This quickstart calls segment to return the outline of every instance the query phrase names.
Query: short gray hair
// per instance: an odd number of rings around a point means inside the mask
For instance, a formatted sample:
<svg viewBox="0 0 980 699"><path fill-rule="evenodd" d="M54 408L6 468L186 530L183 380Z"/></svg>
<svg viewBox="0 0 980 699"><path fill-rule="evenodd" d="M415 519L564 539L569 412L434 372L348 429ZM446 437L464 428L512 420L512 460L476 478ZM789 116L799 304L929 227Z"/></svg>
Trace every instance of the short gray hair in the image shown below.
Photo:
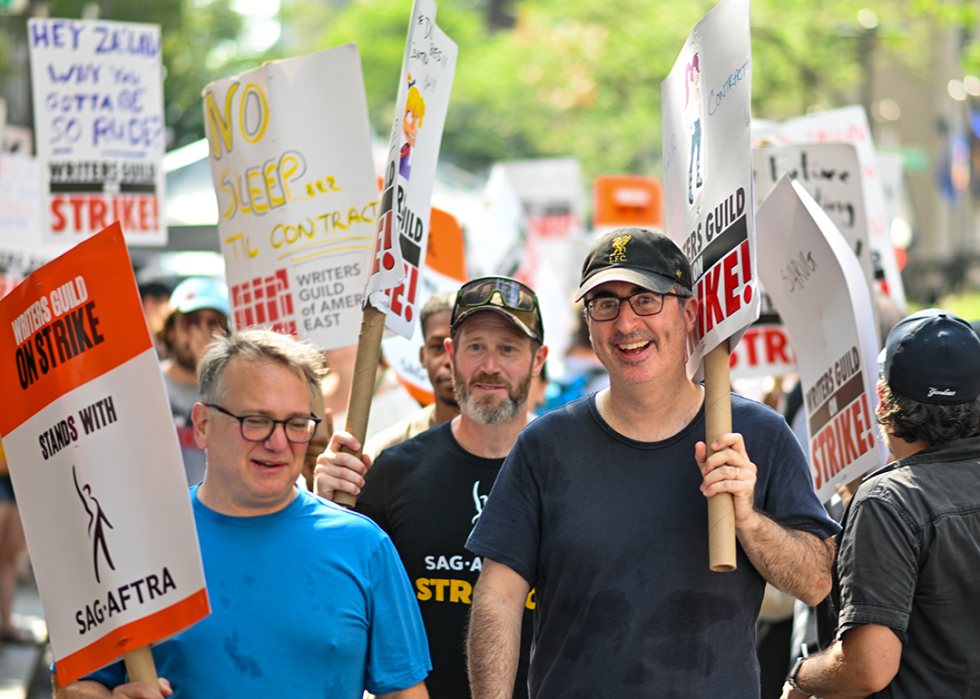
<svg viewBox="0 0 980 699"><path fill-rule="evenodd" d="M274 362L292 371L305 380L309 386L312 399L320 390L320 382L325 373L325 364L321 353L311 344L270 330L253 328L217 338L204 355L198 368L201 403L215 403L221 399L223 373L231 359L238 356L253 361L269 361Z"/></svg>

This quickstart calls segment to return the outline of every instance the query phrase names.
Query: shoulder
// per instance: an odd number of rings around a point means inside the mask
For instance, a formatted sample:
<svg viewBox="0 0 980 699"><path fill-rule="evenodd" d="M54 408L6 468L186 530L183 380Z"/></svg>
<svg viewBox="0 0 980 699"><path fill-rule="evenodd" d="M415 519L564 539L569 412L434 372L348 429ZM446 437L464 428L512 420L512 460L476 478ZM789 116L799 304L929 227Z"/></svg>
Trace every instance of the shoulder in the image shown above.
<svg viewBox="0 0 980 699"><path fill-rule="evenodd" d="M334 536L339 535L352 538L362 543L378 542L388 537L381 528L372 520L364 515L345 508L308 491L300 490L297 495L298 505L296 516L297 526L312 536Z"/></svg>
<svg viewBox="0 0 980 699"><path fill-rule="evenodd" d="M533 439L544 436L553 438L556 433L560 434L579 429L583 421L591 419L590 405L594 400L594 395L589 395L572 401L542 414L529 423L521 433L521 438Z"/></svg>
<svg viewBox="0 0 980 699"><path fill-rule="evenodd" d="M731 394L732 425L734 431L743 434L746 440L755 439L771 439L779 435L793 437L793 433L785 419L781 414L766 405L737 394Z"/></svg>

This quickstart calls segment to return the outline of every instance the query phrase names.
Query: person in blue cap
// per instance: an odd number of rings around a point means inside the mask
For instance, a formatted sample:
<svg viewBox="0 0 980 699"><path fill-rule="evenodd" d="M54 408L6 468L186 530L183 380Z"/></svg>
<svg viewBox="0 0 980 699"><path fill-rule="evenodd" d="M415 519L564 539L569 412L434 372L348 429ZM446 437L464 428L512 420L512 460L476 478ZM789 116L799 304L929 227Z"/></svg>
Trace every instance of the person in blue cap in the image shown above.
<svg viewBox="0 0 980 699"><path fill-rule="evenodd" d="M836 564L837 580L832 597L839 614L836 639L824 652L797 661L784 686L783 699L816 696L826 699L873 696L894 699L933 697L980 697L980 596L975 588L980 570L980 382L980 339L965 320L937 308L910 315L894 327L879 358L882 372L878 387L880 401L876 411L884 438L895 460L864 479L845 513Z"/></svg>
<svg viewBox="0 0 980 699"><path fill-rule="evenodd" d="M230 312L226 285L212 278L192 277L180 283L174 290L170 299L171 311L160 334L168 354L161 366L182 453L188 485L195 485L203 480L205 469L205 454L195 443L191 414L194 404L199 400L197 369L200 361L216 334L223 335L228 333Z"/></svg>

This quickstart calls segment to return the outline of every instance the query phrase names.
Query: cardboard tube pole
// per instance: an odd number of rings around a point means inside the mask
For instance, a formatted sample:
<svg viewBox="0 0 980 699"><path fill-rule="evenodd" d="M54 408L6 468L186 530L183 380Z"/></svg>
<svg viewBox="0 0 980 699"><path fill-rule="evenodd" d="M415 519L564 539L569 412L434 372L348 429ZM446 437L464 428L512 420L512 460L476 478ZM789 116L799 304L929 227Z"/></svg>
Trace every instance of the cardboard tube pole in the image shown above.
<svg viewBox="0 0 980 699"><path fill-rule="evenodd" d="M354 451L344 447L341 451L353 454L359 458L362 454L381 352L381 345L385 323L385 313L369 305L364 311L358 342L358 348L355 360L354 373L346 417L345 430L354 436L362 446L362 450ZM352 508L356 503L356 495L337 491L334 496L335 503Z"/></svg>
<svg viewBox="0 0 980 699"><path fill-rule="evenodd" d="M123 657L130 682L142 682L153 688L158 688L158 677L152 652L151 647L147 645L126 653Z"/></svg>
<svg viewBox="0 0 980 699"><path fill-rule="evenodd" d="M709 447L716 438L723 434L731 432L730 363L727 339L706 355L704 361L705 378L706 438L707 452L709 456L714 452ZM711 571L728 572L737 568L733 499L730 493L720 493L708 499L709 562Z"/></svg>

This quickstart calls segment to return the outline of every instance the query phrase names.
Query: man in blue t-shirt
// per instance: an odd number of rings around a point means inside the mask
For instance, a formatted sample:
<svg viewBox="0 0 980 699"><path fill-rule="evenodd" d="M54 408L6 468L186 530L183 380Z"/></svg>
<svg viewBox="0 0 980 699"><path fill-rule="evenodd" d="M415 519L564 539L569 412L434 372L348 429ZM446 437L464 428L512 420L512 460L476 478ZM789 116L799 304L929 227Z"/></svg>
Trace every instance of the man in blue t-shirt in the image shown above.
<svg viewBox="0 0 980 699"><path fill-rule="evenodd" d="M698 315L689 263L679 248L663 234L631 227L598 238L585 261L578 294L584 301L594 351L609 373L610 387L543 415L525 428L504 464L467 547L485 560L474 594L468 644L469 674L473 699L507 697L516 666L523 600L532 586L537 592L529 684L531 697L759 697L759 678L754 646L756 621L766 581L812 605L828 594L836 524L826 516L813 491L805 458L783 418L763 405L732 396L732 432L717 438L706 455L703 387L687 378L685 347ZM725 492L733 494L738 560L737 571L721 574L709 570L707 498Z"/></svg>
<svg viewBox="0 0 980 699"><path fill-rule="evenodd" d="M206 353L199 368L201 399L193 408L194 435L207 456L206 476L191 492L212 614L153 651L160 678L158 688L128 680L121 662L62 687L54 676L55 696L60 699L119 696L146 699L234 696L361 698L365 690L383 698L426 699L424 680L431 668L424 629L406 573L389 538L375 524L296 487L307 447L321 418L312 413L313 397L322 374L322 359L314 347L266 330L250 330L218 339Z"/></svg>

